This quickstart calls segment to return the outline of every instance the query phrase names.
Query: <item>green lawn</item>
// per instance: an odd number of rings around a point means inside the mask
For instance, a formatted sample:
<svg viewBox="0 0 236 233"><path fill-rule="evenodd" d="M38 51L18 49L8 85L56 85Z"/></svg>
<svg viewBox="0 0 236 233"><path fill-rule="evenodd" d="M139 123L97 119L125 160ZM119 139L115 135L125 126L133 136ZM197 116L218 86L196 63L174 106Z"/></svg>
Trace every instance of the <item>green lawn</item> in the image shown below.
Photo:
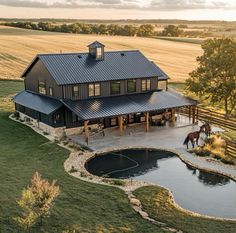
<svg viewBox="0 0 236 233"><path fill-rule="evenodd" d="M9 111L12 110L12 106L9 102L3 102L0 98L0 105L4 104L5 111L2 109L0 113L0 201L0 233L17 232L21 232L19 228L14 222L12 218L18 214L20 210L16 204L16 200L20 197L21 190L29 184L33 173L38 170L45 178L50 180L57 179L61 192L52 211L51 217L46 220L45 225L41 230L37 227L31 232L61 232L66 229L73 228L78 229L79 232L162 232L160 228L142 219L131 207L127 197L124 192L116 188L88 183L72 177L65 172L63 168L63 164L69 153L67 150L61 148L55 144L50 142L27 127L8 119ZM22 85L17 82L1 81L0 96L7 94L11 94L22 89Z"/></svg>
<svg viewBox="0 0 236 233"><path fill-rule="evenodd" d="M41 229L36 225L32 232L41 232L56 233L68 229L77 229L77 232L98 232L102 233L125 232L149 233L154 232L164 232L158 227L141 218L131 207L127 197L124 192L116 188L84 182L69 175L63 170L63 164L69 153L68 151L45 139L26 126L20 124L13 121L8 118L9 114L13 109L13 105L8 98L4 98L1 96L11 95L23 88L23 82L5 81L0 81L0 181L0 233L17 232L22 232L20 228L16 225L12 218L20 213L20 208L16 205L16 201L20 196L21 190L29 184L33 173L36 171L40 172L44 178L51 180L56 179L60 187L61 191L60 195L56 201L50 217L45 221L45 225ZM134 192L142 201L144 207L150 214L154 218L158 219L184 231L184 232L197 233L205 232L210 233L224 232L231 233L236 227L236 223L231 223L224 221L209 220L202 218L194 218L182 213L177 210L170 204L166 191L157 187L146 187ZM158 200L161 201L158 207L155 200L156 196L161 190L161 196L158 196Z"/></svg>
<svg viewBox="0 0 236 233"><path fill-rule="evenodd" d="M182 230L183 232L200 233L221 233L225 232L230 233L235 233L236 225L236 221L227 221L211 220L201 217L197 217L191 216L180 210L175 207L168 196L168 191L163 188L155 186L149 186L147 187L140 188L133 193L140 199L145 211L146 209L147 213L149 213L151 217L157 220L168 223L168 225L175 227Z"/></svg>

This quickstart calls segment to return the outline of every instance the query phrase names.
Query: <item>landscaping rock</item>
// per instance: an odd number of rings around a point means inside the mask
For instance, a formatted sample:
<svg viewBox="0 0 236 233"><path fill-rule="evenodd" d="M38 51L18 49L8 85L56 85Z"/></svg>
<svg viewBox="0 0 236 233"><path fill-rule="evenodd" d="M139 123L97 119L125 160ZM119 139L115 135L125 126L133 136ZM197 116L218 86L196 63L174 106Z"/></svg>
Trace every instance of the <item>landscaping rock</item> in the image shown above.
<svg viewBox="0 0 236 233"><path fill-rule="evenodd" d="M148 216L149 215L145 212L141 210L140 209L139 213L143 218L147 218Z"/></svg>
<svg viewBox="0 0 236 233"><path fill-rule="evenodd" d="M131 204L137 206L141 206L141 202L137 199L135 198L131 198L130 200Z"/></svg>

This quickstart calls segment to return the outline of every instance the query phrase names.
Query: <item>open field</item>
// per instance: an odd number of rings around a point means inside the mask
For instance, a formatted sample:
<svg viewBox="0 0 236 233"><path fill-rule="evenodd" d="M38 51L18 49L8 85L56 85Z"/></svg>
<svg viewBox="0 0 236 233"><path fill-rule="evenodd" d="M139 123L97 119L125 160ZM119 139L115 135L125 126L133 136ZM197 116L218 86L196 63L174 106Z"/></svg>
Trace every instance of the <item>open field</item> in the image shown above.
<svg viewBox="0 0 236 233"><path fill-rule="evenodd" d="M171 77L171 81L178 82L182 82L187 78L189 73L197 66L196 59L202 52L199 44L181 43L174 41L161 40L153 38L130 37L112 36L84 35L47 32L28 30L23 29L0 26L0 78L18 78L22 72L37 53L59 53L60 51L65 52L83 52L87 50L87 45L95 40L99 40L106 45L106 50L124 50L137 49L143 52L148 58L156 63Z"/></svg>
<svg viewBox="0 0 236 233"><path fill-rule="evenodd" d="M61 232L64 230L73 229L77 232L87 233L91 232L95 233L122 232L135 232L156 233L163 232L160 228L142 219L131 207L127 197L124 192L116 188L84 182L70 176L64 171L63 164L69 153L68 151L47 140L29 128L13 121L8 118L9 113L13 110L13 105L8 98L2 96L11 95L23 89L23 82L1 80L0 83L0 169L0 204L0 232L22 232L14 222L12 217L18 215L20 210L15 201L19 198L22 189L28 185L33 172L38 171L46 178L50 180L57 179L61 191L60 195L56 201L50 217L45 220L45 224L41 229L37 224L31 232ZM174 208L169 199L166 190L156 187L145 187L137 190L136 194L142 200L144 208L155 218L159 219L185 232L194 233L208 232L209 233L219 233L224 231L228 233L234 232L236 222L211 220L203 218L191 217ZM155 206L157 200L161 205Z"/></svg>

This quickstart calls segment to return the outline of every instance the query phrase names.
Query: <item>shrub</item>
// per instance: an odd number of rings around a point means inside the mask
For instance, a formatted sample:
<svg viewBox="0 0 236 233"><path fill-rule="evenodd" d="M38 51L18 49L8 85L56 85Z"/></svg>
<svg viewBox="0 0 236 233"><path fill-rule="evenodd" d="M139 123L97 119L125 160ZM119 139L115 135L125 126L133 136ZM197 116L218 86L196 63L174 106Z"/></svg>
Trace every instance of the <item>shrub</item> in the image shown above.
<svg viewBox="0 0 236 233"><path fill-rule="evenodd" d="M111 185L124 186L125 185L125 181L123 180L116 179L112 180L108 180L108 181Z"/></svg>
<svg viewBox="0 0 236 233"><path fill-rule="evenodd" d="M73 142L69 142L68 145L69 148L74 148L74 143Z"/></svg>
<svg viewBox="0 0 236 233"><path fill-rule="evenodd" d="M43 131L43 135L49 135L49 133L45 131Z"/></svg>
<svg viewBox="0 0 236 233"><path fill-rule="evenodd" d="M74 166L72 166L69 172L72 173L74 173L78 171Z"/></svg>
<svg viewBox="0 0 236 233"><path fill-rule="evenodd" d="M233 165L236 163L231 159L229 158L222 158L221 161L226 164Z"/></svg>

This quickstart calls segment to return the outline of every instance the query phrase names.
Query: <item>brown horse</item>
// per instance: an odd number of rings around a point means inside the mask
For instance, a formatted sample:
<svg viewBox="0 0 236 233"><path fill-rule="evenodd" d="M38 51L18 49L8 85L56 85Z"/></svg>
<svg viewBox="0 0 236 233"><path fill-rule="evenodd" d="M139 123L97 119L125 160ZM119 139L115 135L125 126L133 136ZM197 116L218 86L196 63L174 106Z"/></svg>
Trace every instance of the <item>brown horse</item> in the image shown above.
<svg viewBox="0 0 236 233"><path fill-rule="evenodd" d="M212 132L211 131L211 127L209 123L207 121L205 124L200 127L200 131L205 133L205 134L208 138L210 136Z"/></svg>
<svg viewBox="0 0 236 233"><path fill-rule="evenodd" d="M188 150L188 145L189 141L191 141L193 149L195 145L195 140L196 138L196 143L198 146L198 142L200 137L200 133L202 132L200 128L200 131L197 131L189 133L186 138L183 144L184 145L186 145Z"/></svg>

